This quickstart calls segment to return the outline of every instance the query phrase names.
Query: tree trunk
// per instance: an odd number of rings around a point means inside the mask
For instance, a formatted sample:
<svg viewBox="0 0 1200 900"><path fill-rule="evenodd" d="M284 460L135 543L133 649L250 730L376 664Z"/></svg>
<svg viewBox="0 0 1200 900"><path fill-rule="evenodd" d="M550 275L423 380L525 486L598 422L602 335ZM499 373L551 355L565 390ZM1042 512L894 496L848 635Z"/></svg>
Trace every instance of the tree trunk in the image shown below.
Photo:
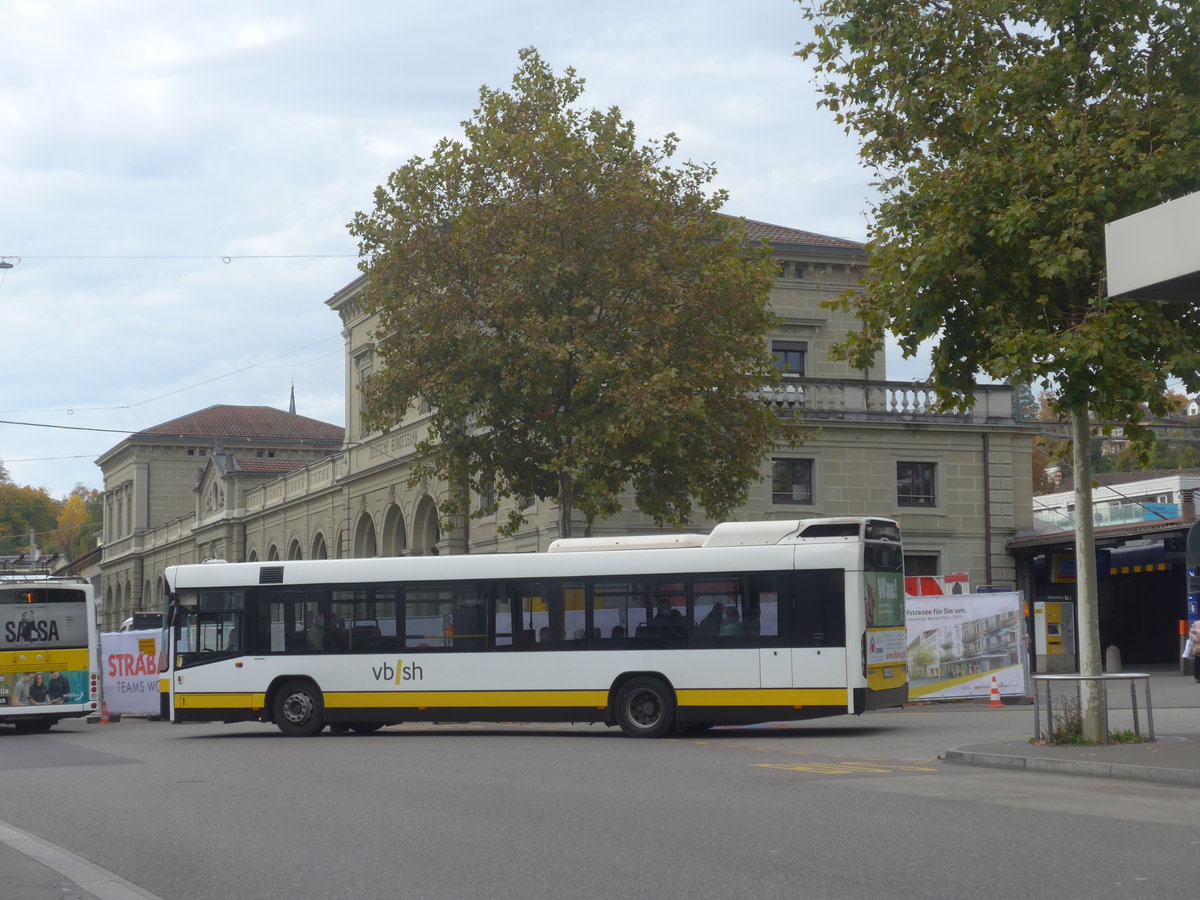
<svg viewBox="0 0 1200 900"><path fill-rule="evenodd" d="M1102 674L1100 641L1099 637L1096 559L1093 528L1092 475L1090 457L1090 427L1089 414L1086 408L1072 414L1075 509L1075 545L1080 675L1085 676L1098 676ZM1082 722L1084 738L1096 743L1104 743L1107 738L1101 688L1099 681L1085 681L1082 688Z"/></svg>
<svg viewBox="0 0 1200 900"><path fill-rule="evenodd" d="M573 486L570 476L563 472L559 472L559 518L558 529L560 538L570 538L572 528L571 523L573 511Z"/></svg>

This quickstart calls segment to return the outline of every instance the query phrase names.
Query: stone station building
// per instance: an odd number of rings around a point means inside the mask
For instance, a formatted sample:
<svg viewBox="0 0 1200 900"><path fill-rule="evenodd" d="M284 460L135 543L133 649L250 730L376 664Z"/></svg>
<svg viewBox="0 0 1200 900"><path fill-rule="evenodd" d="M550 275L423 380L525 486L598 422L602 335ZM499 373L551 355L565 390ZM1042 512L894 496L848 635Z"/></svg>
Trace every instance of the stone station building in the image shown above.
<svg viewBox="0 0 1200 900"><path fill-rule="evenodd" d="M160 608L165 567L217 557L231 561L542 551L558 536L556 504L531 497L526 526L511 538L498 533L507 511L441 531L438 512L445 484L408 484L414 449L425 432L429 416L416 408L389 433L366 432L361 424L358 386L374 366L375 322L359 302L360 277L325 302L340 318L345 345L345 428L270 408L219 405L134 434L100 456L105 498L102 600L102 626L112 629L133 611ZM1016 571L1004 548L1008 539L1032 526L1032 436L1012 415L1010 387L979 385L974 408L965 413L935 413L929 387L887 380L882 354L868 370L857 370L830 357L830 347L859 325L848 313L823 308L823 302L860 283L865 274L866 253L860 243L748 220L750 236L770 242L780 267L769 297L780 323L765 336L784 371L784 386L761 397L784 413L798 412L808 435L801 446L779 448L762 462L761 478L734 519L747 520L874 514L898 519L903 527L908 574L968 573L971 585L1015 585ZM634 508L631 497L620 515L592 524L592 535L644 533L660 530ZM714 523L697 520L693 530L708 531Z"/></svg>

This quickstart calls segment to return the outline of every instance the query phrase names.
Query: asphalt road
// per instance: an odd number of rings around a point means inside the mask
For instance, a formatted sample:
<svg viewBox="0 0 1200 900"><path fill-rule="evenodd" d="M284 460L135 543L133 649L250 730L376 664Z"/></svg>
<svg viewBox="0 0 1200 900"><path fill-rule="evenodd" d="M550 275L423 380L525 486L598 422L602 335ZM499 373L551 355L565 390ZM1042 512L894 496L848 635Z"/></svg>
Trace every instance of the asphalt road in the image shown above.
<svg viewBox="0 0 1200 900"><path fill-rule="evenodd" d="M267 725L173 725L129 719L108 726L66 722L45 736L0 729L1 820L107 869L166 900L353 896L357 898L568 897L945 898L1041 895L1064 897L1191 897L1195 888L1187 860L1197 853L1200 790L947 766L937 758L950 745L1021 737L1033 727L1028 706L992 710L970 704L909 709L781 727L716 730L698 739L632 740L595 725L395 726L374 734L288 739ZM1162 732L1171 728L1170 710L1162 710Z"/></svg>

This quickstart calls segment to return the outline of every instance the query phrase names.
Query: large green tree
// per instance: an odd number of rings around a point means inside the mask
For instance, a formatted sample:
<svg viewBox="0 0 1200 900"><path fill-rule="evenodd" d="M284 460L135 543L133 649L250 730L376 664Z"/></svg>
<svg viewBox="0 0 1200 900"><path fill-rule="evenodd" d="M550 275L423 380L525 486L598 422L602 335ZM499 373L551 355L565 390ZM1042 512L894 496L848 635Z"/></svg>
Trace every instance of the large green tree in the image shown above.
<svg viewBox="0 0 1200 900"><path fill-rule="evenodd" d="M478 107L463 125L464 140L441 140L427 158L412 158L375 191L373 211L357 213L349 228L359 240L366 301L379 315L379 366L364 385L364 420L375 429L393 428L415 402L431 409L429 437L418 448L417 478L435 474L458 488L443 505L443 515L464 513L470 489L495 498L486 513L506 497L553 499L560 509L560 535L570 535L573 509L589 522L618 512L621 492L631 484L637 507L658 522L683 526L697 507L718 518L742 502L779 430L774 414L751 395L777 378L764 336L774 320L767 301L774 270L766 245L751 245L740 221L718 213L727 195L710 187L714 168L689 162L672 167L676 136L641 143L619 109L583 110L577 106L584 82L571 68L559 77L534 49L525 49L509 92L482 87ZM511 531L523 520L518 508L505 525Z"/></svg>
<svg viewBox="0 0 1200 900"><path fill-rule="evenodd" d="M30 534L34 534L34 540L42 551L49 549L54 542L52 537L59 511L59 505L44 488L15 485L11 483L0 483L0 555L25 554L30 552Z"/></svg>
<svg viewBox="0 0 1200 900"><path fill-rule="evenodd" d="M879 174L868 251L874 281L853 304L864 326L843 348L851 358L867 359L890 331L908 354L932 338L933 382L947 403L970 403L977 373L1056 385L1056 404L1073 419L1075 482L1083 486L1077 506L1082 671L1091 676L1101 671L1095 604L1088 465L1089 421L1121 422L1128 437L1142 435L1143 403L1162 416L1170 378L1200 389L1200 306L1107 298L1103 224L1200 189L1200 14L1194 0L802 0L815 37L797 52L815 65L822 101L861 142L861 158ZM1099 715L1091 699L1085 714L1089 735L1095 738Z"/></svg>

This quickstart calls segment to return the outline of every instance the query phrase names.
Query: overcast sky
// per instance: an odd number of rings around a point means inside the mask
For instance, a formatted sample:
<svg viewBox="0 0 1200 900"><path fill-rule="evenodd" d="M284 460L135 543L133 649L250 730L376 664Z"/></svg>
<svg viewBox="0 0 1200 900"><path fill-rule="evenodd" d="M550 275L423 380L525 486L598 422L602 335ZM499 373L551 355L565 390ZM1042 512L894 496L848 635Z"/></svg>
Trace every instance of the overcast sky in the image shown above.
<svg viewBox="0 0 1200 900"><path fill-rule="evenodd" d="M286 407L293 382L298 413L344 425L344 374L340 320L323 302L357 276L355 244L344 227L356 211L370 208L373 189L410 156L425 153L443 136L456 136L476 105L481 84L507 89L522 47L534 45L557 71L572 65L587 81L584 106L621 108L645 140L673 131L682 139L676 159L715 163L733 215L864 241L870 177L857 163L857 146L816 103L809 67L791 54L806 32L799 6L789 0L582 3L385 0L258 0L43 2L6 0L0 49L0 255L14 266L0 271L0 320L10 350L0 378L0 453L14 481L66 495L76 483L103 487L96 458L131 433L216 404ZM892 355L888 377L906 380L926 373Z"/></svg>

